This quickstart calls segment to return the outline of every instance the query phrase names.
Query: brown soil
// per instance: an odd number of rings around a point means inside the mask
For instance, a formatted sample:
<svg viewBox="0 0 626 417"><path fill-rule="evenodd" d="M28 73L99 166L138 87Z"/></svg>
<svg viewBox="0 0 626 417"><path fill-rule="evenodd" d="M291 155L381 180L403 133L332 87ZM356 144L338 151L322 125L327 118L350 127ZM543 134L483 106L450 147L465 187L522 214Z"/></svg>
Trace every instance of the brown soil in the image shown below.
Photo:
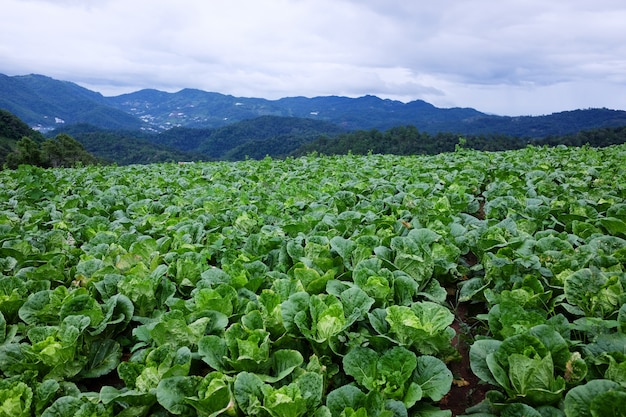
<svg viewBox="0 0 626 417"><path fill-rule="evenodd" d="M452 371L454 380L450 391L439 403L440 408L446 410L450 410L453 416L459 416L465 414L466 409L479 403L485 398L486 392L493 388L488 385L481 382L478 377L473 374L470 367L469 350L473 336L469 328L474 317L478 314L482 313L483 306L467 303L458 303L455 312L456 316L455 321L451 326L456 331L456 335L452 342L457 349L460 355L460 359L448 364L449 369ZM453 290L450 299L454 300L454 294Z"/></svg>
<svg viewBox="0 0 626 417"><path fill-rule="evenodd" d="M475 217L480 220L484 220L485 218L485 210L484 212L485 201L484 196L483 198L481 194L481 198L479 200L479 208L477 212L473 214L474 216Z"/></svg>

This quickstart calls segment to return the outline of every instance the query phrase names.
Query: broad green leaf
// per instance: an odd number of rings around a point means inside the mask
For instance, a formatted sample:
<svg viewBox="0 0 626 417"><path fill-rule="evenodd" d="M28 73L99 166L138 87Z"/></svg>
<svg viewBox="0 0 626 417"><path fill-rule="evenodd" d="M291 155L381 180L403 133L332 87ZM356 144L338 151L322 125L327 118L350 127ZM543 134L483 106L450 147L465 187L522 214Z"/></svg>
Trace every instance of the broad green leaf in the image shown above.
<svg viewBox="0 0 626 417"><path fill-rule="evenodd" d="M363 290L358 287L352 287L342 292L340 296L341 303L343 304L343 310L346 317L346 321L345 326L348 326L357 321L363 320L376 300L367 295Z"/></svg>
<svg viewBox="0 0 626 417"><path fill-rule="evenodd" d="M590 410L592 416L625 417L626 415L626 411L623 406L626 402L626 390L620 391L611 391L603 393L599 395L591 401Z"/></svg>
<svg viewBox="0 0 626 417"><path fill-rule="evenodd" d="M165 378L160 381L156 389L156 398L160 405L170 412L177 415L191 413L195 409L185 400L189 397L197 397L197 393L198 387L202 380L200 376L177 376L175 377Z"/></svg>
<svg viewBox="0 0 626 417"><path fill-rule="evenodd" d="M411 307L394 305L387 308L386 320L389 324L391 332L401 344L415 346L422 354L433 354L442 353L450 350L450 342L455 333L449 326L454 321L454 316L447 308L432 302L425 301L413 303Z"/></svg>
<svg viewBox="0 0 626 417"><path fill-rule="evenodd" d="M357 245L354 241L338 236L336 236L330 239L330 244L332 249L339 254L343 261L345 267L350 270L354 269L352 254L357 247Z"/></svg>
<svg viewBox="0 0 626 417"><path fill-rule="evenodd" d="M272 375L264 375L260 374L258 375L264 382L271 383L277 382L289 375L298 367L303 364L304 360L301 353L299 351L288 349L280 349L273 353L271 360Z"/></svg>
<svg viewBox="0 0 626 417"><path fill-rule="evenodd" d="M257 415L263 405L264 393L267 389L262 380L255 375L247 372L241 372L236 376L234 384L234 396L240 409L247 415Z"/></svg>
<svg viewBox="0 0 626 417"><path fill-rule="evenodd" d="M134 311L134 306L128 297L121 294L115 294L106 300L105 304L101 305L103 313L103 318L100 323L101 324L88 332L93 336L102 335L102 337L108 337L124 331L132 319Z"/></svg>
<svg viewBox="0 0 626 417"><path fill-rule="evenodd" d="M206 332L207 327L211 320L209 317L202 317L191 323L187 323L187 319L184 316L182 311L178 310L174 310L165 313L150 331L150 335L157 346L169 344L176 348L184 346L192 346L197 345L200 339Z"/></svg>
<svg viewBox="0 0 626 417"><path fill-rule="evenodd" d="M343 359L343 367L345 372L356 380L358 384L369 390L373 390L378 389L378 371L377 371L379 355L374 350L363 347L355 347L346 354Z"/></svg>
<svg viewBox="0 0 626 417"><path fill-rule="evenodd" d="M229 354L227 343L224 338L214 335L209 335L201 338L198 343L198 352L202 360L205 362L215 370L223 372L227 372L231 371L230 366L227 365L227 361Z"/></svg>
<svg viewBox="0 0 626 417"><path fill-rule="evenodd" d="M101 388L99 398L104 405L108 405L117 401L128 405L132 407L149 407L157 402L156 395L154 392L142 392L135 390L130 390L126 388L118 389L112 386L105 385Z"/></svg>
<svg viewBox="0 0 626 417"><path fill-rule="evenodd" d="M609 274L596 268L586 268L578 271L566 278L564 288L565 294L569 303L576 305L587 315L593 317L607 318L618 310L626 299L626 293L617 275Z"/></svg>
<svg viewBox="0 0 626 417"><path fill-rule="evenodd" d="M612 381L600 379L596 379L590 381L585 384L574 387L566 394L564 401L564 411L567 416L578 417L596 416L603 415L592 412L592 408L596 411L600 409L608 415L616 415L610 410L616 408L613 403L605 403L607 407L601 407L600 401L602 401L603 396L611 392L615 392L624 393L623 388L617 383ZM608 400L610 397L603 397ZM623 406L619 408L623 411Z"/></svg>
<svg viewBox="0 0 626 417"><path fill-rule="evenodd" d="M26 323L30 325L40 324L51 325L59 323L60 319L59 312L64 299L68 296L68 290L62 286L52 290L45 290L30 294L26 301L19 310L19 317Z"/></svg>
<svg viewBox="0 0 626 417"><path fill-rule="evenodd" d="M9 277L0 277L0 312L10 321L14 320L17 316L18 311L28 297L29 293L29 289L24 281L16 277L13 276Z"/></svg>
<svg viewBox="0 0 626 417"><path fill-rule="evenodd" d="M409 378L417 366L416 355L406 348L400 346L396 346L386 351L385 351L378 361L377 368L378 373L382 376L384 376L386 381L394 385L399 386L405 383Z"/></svg>
<svg viewBox="0 0 626 417"><path fill-rule="evenodd" d="M310 297L308 293L304 292L297 292L290 295L288 299L282 302L280 307L283 321L283 323L287 331L291 333L298 332L298 326L296 323L296 316L299 314L306 314L306 312L309 308L309 303Z"/></svg>
<svg viewBox="0 0 626 417"><path fill-rule="evenodd" d="M297 377L294 382L300 390L300 393L306 402L307 410L310 412L316 409L320 405L324 392L324 384L323 377L321 374L313 372L305 372Z"/></svg>
<svg viewBox="0 0 626 417"><path fill-rule="evenodd" d="M602 218L598 219L596 224L599 225L608 231L610 234L618 236L619 235L626 236L626 222L620 219L613 217Z"/></svg>
<svg viewBox="0 0 626 417"><path fill-rule="evenodd" d="M449 392L451 387L453 378L452 373L441 360L432 356L425 355L417 357L417 365L413 379L421 388L423 397L428 397L434 401L439 401Z"/></svg>
<svg viewBox="0 0 626 417"><path fill-rule="evenodd" d="M394 258L394 263L398 269L404 272L415 280L421 288L422 288L431 277L434 269L434 262L430 254L426 253L422 254L404 253L400 253Z"/></svg>
<svg viewBox="0 0 626 417"><path fill-rule="evenodd" d="M537 337L526 333L513 336L505 339L494 354L499 363L503 366L508 369L509 365L509 357L513 354L521 354L530 358L537 356L544 358L549 352L545 345Z"/></svg>
<svg viewBox="0 0 626 417"><path fill-rule="evenodd" d="M233 315L233 306L236 302L238 296L236 290L229 285L223 284L214 289L215 288L201 288L192 292L193 302L189 304L190 309L199 311L208 310L213 310L228 316Z"/></svg>
<svg viewBox="0 0 626 417"><path fill-rule="evenodd" d="M345 385L330 392L327 397L326 404L330 410L333 417L339 417L344 409L350 408L354 410L357 410L363 406L366 399L366 396L360 389L353 385Z"/></svg>
<svg viewBox="0 0 626 417"><path fill-rule="evenodd" d="M117 341L110 339L104 339L100 340L96 340L89 345L89 353L87 357L87 362L84 369L81 371L80 376L87 378L96 378L107 374L115 369L119 363L122 355L122 350L120 345Z"/></svg>
<svg viewBox="0 0 626 417"><path fill-rule="evenodd" d="M186 397L185 401L196 409L199 415L203 415L209 417L216 417L224 413L232 415L235 411L234 397L231 391L231 379L218 372L214 372L205 376L199 384L197 397Z"/></svg>
<svg viewBox="0 0 626 417"><path fill-rule="evenodd" d="M514 396L514 392L510 385L510 380L509 375L506 368L498 361L496 357L497 351L495 353L491 353L487 354L485 358L485 362L491 375L496 383L494 385L498 386L504 389L510 396Z"/></svg>
<svg viewBox="0 0 626 417"><path fill-rule="evenodd" d="M83 403L79 398L70 396L64 396L59 398L49 407L42 413L42 417L56 417L73 416L77 416Z"/></svg>
<svg viewBox="0 0 626 417"><path fill-rule="evenodd" d="M411 413L412 412L411 416L422 417L452 417L452 412L449 410L443 410L437 407L427 403L421 402L411 409ZM393 416L407 416L406 411L401 409L393 408L394 412Z"/></svg>
<svg viewBox="0 0 626 417"><path fill-rule="evenodd" d="M545 417L541 413L532 407L526 404L520 403L516 403L505 406L501 414L501 417L517 417L521 416L528 417Z"/></svg>
<svg viewBox="0 0 626 417"><path fill-rule="evenodd" d="M541 341L543 345L547 348L554 363L559 368L564 369L571 356L567 342L552 326L545 324L547 325L541 325L531 328L528 333Z"/></svg>

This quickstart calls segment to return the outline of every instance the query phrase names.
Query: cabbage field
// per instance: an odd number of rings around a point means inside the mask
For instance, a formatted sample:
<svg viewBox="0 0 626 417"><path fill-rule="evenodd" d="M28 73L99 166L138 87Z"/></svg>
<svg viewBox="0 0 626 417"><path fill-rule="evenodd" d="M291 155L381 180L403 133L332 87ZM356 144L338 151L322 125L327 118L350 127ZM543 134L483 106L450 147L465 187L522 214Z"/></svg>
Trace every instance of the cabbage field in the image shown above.
<svg viewBox="0 0 626 417"><path fill-rule="evenodd" d="M539 416L543 417L626 416L626 145L603 148L530 147L492 154L463 149L435 156L345 155L203 163L42 169L27 166L0 172L0 416L259 416L264 417Z"/></svg>

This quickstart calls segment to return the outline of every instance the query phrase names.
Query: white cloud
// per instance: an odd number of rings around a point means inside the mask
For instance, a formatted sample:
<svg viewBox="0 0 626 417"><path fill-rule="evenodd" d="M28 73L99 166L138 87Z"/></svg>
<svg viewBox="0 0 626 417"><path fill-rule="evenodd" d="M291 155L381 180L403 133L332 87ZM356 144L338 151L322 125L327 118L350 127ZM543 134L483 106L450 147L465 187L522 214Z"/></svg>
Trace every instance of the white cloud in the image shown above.
<svg viewBox="0 0 626 417"><path fill-rule="evenodd" d="M0 37L11 40L0 45L0 72L10 74L38 73L72 81L109 95L148 87L172 91L188 87L229 94L273 98L298 95L376 95L404 100L423 99L439 106L463 106L500 114L540 114L575 108L604 107L626 109L626 74L626 5L620 0L555 0L547 3L539 0L494 0L419 2L396 0L234 0L227 2L142 0L5 0L0 18Z"/></svg>

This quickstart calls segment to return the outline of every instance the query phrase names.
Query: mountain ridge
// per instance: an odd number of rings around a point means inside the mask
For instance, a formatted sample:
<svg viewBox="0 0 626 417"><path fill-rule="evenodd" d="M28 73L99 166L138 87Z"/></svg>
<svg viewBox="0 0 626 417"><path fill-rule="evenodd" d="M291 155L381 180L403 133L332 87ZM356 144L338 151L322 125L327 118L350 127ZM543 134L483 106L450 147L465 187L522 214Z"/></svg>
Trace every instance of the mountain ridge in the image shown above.
<svg viewBox="0 0 626 417"><path fill-rule="evenodd" d="M483 113L475 109L463 107L440 108L420 99L406 103L370 95L354 98L339 96L321 96L309 98L301 96L287 97L274 100L240 97L190 88L171 93L155 89L145 89L117 96L107 97L68 81L60 81L44 75L35 74L16 76L0 75L0 107L18 116L32 127L45 132L66 125L85 123L102 128L116 130L139 130L155 133L166 131L175 127L198 128L219 128L244 120L265 116L296 117L322 121L334 124L345 130L389 129L395 126L410 125L428 133L449 132L460 134L483 134L496 133L534 138L573 133L582 130L626 125L626 111L606 109L586 109L568 110L541 116L502 116Z"/></svg>
<svg viewBox="0 0 626 417"><path fill-rule="evenodd" d="M42 75L34 74L10 77L0 73L0 107L16 115L31 126L45 130L65 124L87 123L114 128L139 129L142 125L135 117L124 112L113 108L107 104L106 98L99 93L89 90L69 81L61 81Z"/></svg>

